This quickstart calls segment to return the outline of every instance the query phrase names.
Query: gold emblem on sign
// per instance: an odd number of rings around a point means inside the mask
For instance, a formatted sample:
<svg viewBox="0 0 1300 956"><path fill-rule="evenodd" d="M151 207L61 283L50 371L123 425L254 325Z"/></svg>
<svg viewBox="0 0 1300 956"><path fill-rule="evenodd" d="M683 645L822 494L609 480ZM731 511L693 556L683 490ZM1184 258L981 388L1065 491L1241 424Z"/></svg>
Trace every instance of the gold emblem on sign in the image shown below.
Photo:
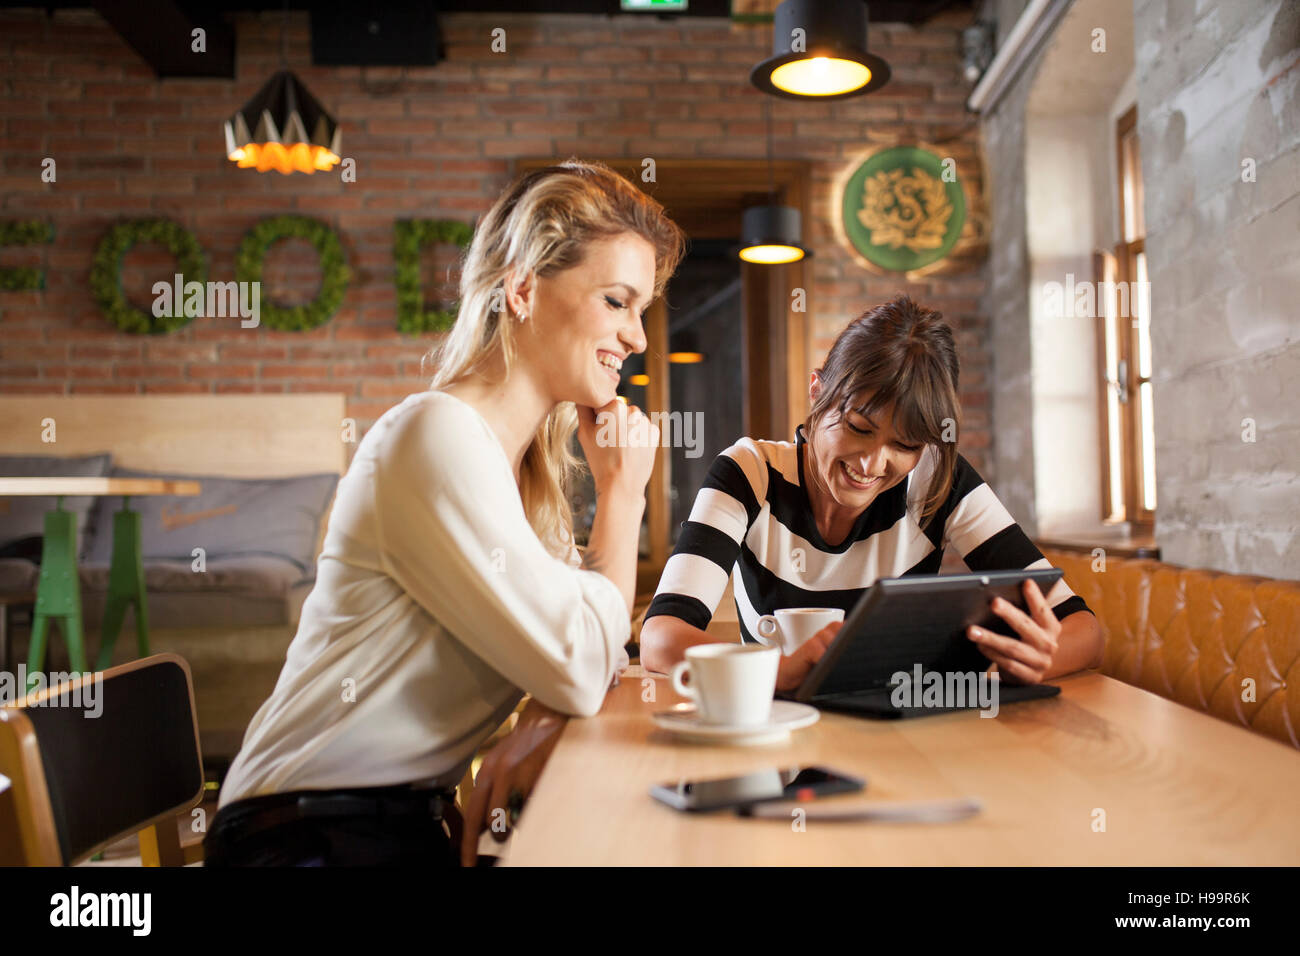
<svg viewBox="0 0 1300 956"><path fill-rule="evenodd" d="M939 248L942 244L953 209L943 181L914 166L910 172L901 167L891 170L883 170L864 180L862 208L856 213L862 225L869 230L871 244L896 249L904 247L914 252Z"/></svg>

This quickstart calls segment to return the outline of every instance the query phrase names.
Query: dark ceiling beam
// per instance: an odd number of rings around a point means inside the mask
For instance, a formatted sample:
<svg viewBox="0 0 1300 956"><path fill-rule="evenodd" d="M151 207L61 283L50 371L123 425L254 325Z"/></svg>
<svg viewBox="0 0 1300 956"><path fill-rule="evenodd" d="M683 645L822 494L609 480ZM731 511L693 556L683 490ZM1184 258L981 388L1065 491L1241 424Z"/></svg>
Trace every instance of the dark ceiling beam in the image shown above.
<svg viewBox="0 0 1300 956"><path fill-rule="evenodd" d="M227 22L216 17L192 16L171 0L154 0L148 4L135 0L95 0L94 7L160 78L181 77L234 78L234 31ZM193 30L201 27L205 32L205 52L193 52Z"/></svg>
<svg viewBox="0 0 1300 956"><path fill-rule="evenodd" d="M438 13L478 12L483 13L591 14L614 15L620 12L618 0L395 0L398 6L413 2L432 7ZM973 0L869 0L869 10L871 23L896 22L919 26L949 7L973 8ZM201 16L235 12L280 11L287 6L292 11L308 10L335 0L284 0L186 0L184 6ZM650 18L679 16L727 18L731 16L731 0L692 0L685 12L665 14L652 13L628 14ZM0 8L38 6L49 10L90 6L87 0L0 0ZM96 8L127 7L126 3L93 3ZM139 3L143 9L155 4Z"/></svg>

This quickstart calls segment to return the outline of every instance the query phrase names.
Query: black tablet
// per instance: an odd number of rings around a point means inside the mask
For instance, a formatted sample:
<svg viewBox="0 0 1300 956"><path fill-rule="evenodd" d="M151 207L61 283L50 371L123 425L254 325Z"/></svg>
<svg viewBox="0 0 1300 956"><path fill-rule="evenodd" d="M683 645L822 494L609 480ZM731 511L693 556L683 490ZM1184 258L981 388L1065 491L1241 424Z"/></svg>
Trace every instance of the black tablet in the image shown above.
<svg viewBox="0 0 1300 956"><path fill-rule="evenodd" d="M861 692L887 693L897 672L945 674L983 672L992 664L966 635L968 626L974 625L1018 639L1018 633L989 607L992 599L999 596L1026 612L1022 583L1033 579L1045 595L1064 573L1058 568L942 575L918 575L878 580L858 601L830 646L792 696L797 701L818 705Z"/></svg>

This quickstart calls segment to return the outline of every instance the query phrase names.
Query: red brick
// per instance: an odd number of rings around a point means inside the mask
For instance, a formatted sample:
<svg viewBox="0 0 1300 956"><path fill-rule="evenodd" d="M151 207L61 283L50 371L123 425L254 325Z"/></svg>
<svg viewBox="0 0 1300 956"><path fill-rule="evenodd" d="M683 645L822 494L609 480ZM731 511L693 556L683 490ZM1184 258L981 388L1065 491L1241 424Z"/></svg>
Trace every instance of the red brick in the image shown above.
<svg viewBox="0 0 1300 956"><path fill-rule="evenodd" d="M467 119L441 121L437 136L442 139L462 139L466 138L481 139L491 137L505 136L509 131L509 125L505 120L483 119Z"/></svg>
<svg viewBox="0 0 1300 956"><path fill-rule="evenodd" d="M153 379L164 378L180 378L183 374L183 365L175 363L171 364L153 363L120 363L113 366L114 377L120 379L143 378Z"/></svg>
<svg viewBox="0 0 1300 956"><path fill-rule="evenodd" d="M609 43L578 50L577 62L584 64L592 64L609 63L617 65L620 69L631 63L644 63L650 61L650 49L629 47L619 43ZM655 50L656 57L663 52L660 48Z"/></svg>
<svg viewBox="0 0 1300 956"><path fill-rule="evenodd" d="M102 364L84 364L76 365L54 364L46 364L43 369L44 377L49 378L94 379L108 379L113 377L113 366L106 362Z"/></svg>
<svg viewBox="0 0 1300 956"><path fill-rule="evenodd" d="M72 347L72 358L77 359L138 359L141 354L141 344L109 344L107 345L77 345Z"/></svg>
<svg viewBox="0 0 1300 956"><path fill-rule="evenodd" d="M409 101L411 117L475 117L479 115L479 104L473 99L436 96L437 97L419 98Z"/></svg>
<svg viewBox="0 0 1300 956"><path fill-rule="evenodd" d="M287 390L292 393L338 393L349 395L354 393L353 385L347 385L331 382L293 381L288 384Z"/></svg>
<svg viewBox="0 0 1300 956"><path fill-rule="evenodd" d="M96 116L102 114L102 106L94 101L80 99L72 100L50 99L46 107L47 114L57 119L52 121L61 125L66 122L65 117L77 117Z"/></svg>
<svg viewBox="0 0 1300 956"><path fill-rule="evenodd" d="M275 345L253 344L254 345L226 345L220 347L220 356L222 361L239 360L283 360L287 358L288 348L281 345Z"/></svg>
<svg viewBox="0 0 1300 956"><path fill-rule="evenodd" d="M0 393L11 394L65 394L65 388L62 384L40 383L0 383ZM4 375L0 373L0 379Z"/></svg>
<svg viewBox="0 0 1300 956"><path fill-rule="evenodd" d="M205 393L210 391L206 385L198 383L182 382L152 382L142 384L143 392L148 393L164 394L173 393Z"/></svg>
<svg viewBox="0 0 1300 956"><path fill-rule="evenodd" d="M230 364L223 363L210 365L192 364L187 366L186 373L188 377L205 380L254 378L257 373L256 366L245 364Z"/></svg>
<svg viewBox="0 0 1300 956"><path fill-rule="evenodd" d="M585 80L608 80L614 77L613 67L607 66L598 66L586 65L582 66L566 65L553 65L547 67L545 77L548 81Z"/></svg>
<svg viewBox="0 0 1300 956"><path fill-rule="evenodd" d="M70 383L70 390L74 393L119 394L137 394L140 390L139 385L127 384L111 384L98 382L92 383L79 383L74 381Z"/></svg>
<svg viewBox="0 0 1300 956"><path fill-rule="evenodd" d="M395 377L399 375L399 364L394 362L372 361L337 363L330 367L330 375L337 378L366 377Z"/></svg>
<svg viewBox="0 0 1300 956"><path fill-rule="evenodd" d="M511 135L524 136L545 136L566 137L578 135L578 123L573 121L555 120L516 120L509 123L509 131Z"/></svg>
<svg viewBox="0 0 1300 956"><path fill-rule="evenodd" d="M0 346L0 362L37 362L53 360L60 361L66 360L68 350L67 346L53 345L25 345L5 344Z"/></svg>
<svg viewBox="0 0 1300 956"><path fill-rule="evenodd" d="M321 378L330 376L330 369L328 365L294 364L264 364L261 371L262 379L275 378Z"/></svg>
<svg viewBox="0 0 1300 956"><path fill-rule="evenodd" d="M365 126L367 133L379 135L410 136L431 136L437 131L436 120L432 119L388 119L376 118L366 120Z"/></svg>
<svg viewBox="0 0 1300 956"><path fill-rule="evenodd" d="M159 117L180 117L183 113L181 100L170 98L156 100L120 99L112 102L112 114L116 116L143 116L152 118Z"/></svg>

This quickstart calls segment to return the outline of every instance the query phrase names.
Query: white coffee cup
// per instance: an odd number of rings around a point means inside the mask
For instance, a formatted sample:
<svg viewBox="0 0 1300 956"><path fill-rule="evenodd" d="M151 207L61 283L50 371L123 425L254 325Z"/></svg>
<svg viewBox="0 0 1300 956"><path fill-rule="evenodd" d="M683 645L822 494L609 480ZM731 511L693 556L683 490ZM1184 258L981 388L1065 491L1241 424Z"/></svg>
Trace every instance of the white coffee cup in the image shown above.
<svg viewBox="0 0 1300 956"><path fill-rule="evenodd" d="M782 654L787 656L793 653L812 636L831 623L844 621L844 610L835 608L787 608L776 610L774 614L761 616L756 624L756 639L766 646L779 648Z"/></svg>
<svg viewBox="0 0 1300 956"><path fill-rule="evenodd" d="M775 690L780 654L773 648L751 644L718 643L691 646L686 650L686 660L678 663L671 672L672 686L677 693L695 701L700 718L704 723L737 726L759 726L768 723Z"/></svg>

